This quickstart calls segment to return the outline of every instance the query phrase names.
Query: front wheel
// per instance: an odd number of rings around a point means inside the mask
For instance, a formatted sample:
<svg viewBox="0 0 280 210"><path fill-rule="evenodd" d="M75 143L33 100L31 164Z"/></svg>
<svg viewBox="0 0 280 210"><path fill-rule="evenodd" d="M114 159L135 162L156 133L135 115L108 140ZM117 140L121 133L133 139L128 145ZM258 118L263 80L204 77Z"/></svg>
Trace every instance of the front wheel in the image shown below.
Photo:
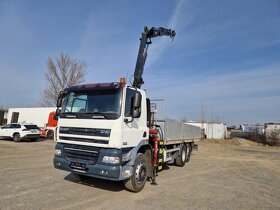
<svg viewBox="0 0 280 210"><path fill-rule="evenodd" d="M124 183L126 189L133 192L140 192L144 187L147 180L147 159L145 155L140 153L137 156L133 169L133 173L131 178L129 180L125 180Z"/></svg>
<svg viewBox="0 0 280 210"><path fill-rule="evenodd" d="M15 133L14 135L13 133L13 138L14 142L19 142L20 140L20 134L19 133Z"/></svg>

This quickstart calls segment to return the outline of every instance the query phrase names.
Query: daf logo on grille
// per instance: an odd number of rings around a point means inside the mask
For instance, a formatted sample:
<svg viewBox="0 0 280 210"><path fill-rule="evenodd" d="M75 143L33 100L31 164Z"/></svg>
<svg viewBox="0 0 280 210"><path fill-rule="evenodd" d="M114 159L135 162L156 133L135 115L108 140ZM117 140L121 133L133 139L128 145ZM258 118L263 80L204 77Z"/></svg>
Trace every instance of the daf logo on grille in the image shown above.
<svg viewBox="0 0 280 210"><path fill-rule="evenodd" d="M105 129L107 130L104 129L99 131L101 132L100 133L104 135L109 135L110 134L110 130Z"/></svg>

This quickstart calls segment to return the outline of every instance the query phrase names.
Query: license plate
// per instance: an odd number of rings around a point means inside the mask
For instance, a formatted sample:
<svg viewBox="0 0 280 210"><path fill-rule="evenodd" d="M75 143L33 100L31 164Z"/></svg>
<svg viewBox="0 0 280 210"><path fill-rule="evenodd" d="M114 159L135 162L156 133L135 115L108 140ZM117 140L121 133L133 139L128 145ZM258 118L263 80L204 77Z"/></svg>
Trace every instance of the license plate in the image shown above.
<svg viewBox="0 0 280 210"><path fill-rule="evenodd" d="M86 170L86 165L83 163L75 162L71 162L70 165L71 168L81 170Z"/></svg>
<svg viewBox="0 0 280 210"><path fill-rule="evenodd" d="M32 132L30 133L37 133L38 130L34 129L30 131Z"/></svg>

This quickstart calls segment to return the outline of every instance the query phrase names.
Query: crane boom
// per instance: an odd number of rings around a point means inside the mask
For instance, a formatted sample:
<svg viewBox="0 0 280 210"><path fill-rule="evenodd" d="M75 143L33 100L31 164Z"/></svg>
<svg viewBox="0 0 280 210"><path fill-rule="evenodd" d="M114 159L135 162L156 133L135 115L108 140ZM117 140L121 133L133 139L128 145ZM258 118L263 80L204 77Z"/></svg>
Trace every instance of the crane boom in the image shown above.
<svg viewBox="0 0 280 210"><path fill-rule="evenodd" d="M176 32L174 30L168 29L161 27L157 28L153 27L151 29L147 29L149 28L145 26L144 29L144 33L143 31L142 36L140 39L140 44L137 59L136 65L134 73L134 77L133 86L137 88L140 88L142 84L144 84L143 78L142 77L144 69L145 62L146 62L148 46L153 42L151 42L151 38L152 38L160 36L170 36L173 40L176 34Z"/></svg>

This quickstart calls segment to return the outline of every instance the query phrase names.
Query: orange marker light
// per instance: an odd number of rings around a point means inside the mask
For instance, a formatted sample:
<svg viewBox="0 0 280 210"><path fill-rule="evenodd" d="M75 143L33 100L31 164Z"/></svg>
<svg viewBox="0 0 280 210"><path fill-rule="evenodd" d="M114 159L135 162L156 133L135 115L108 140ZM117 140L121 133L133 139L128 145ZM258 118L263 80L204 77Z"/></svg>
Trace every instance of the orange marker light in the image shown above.
<svg viewBox="0 0 280 210"><path fill-rule="evenodd" d="M126 83L125 78L123 77L121 77L120 80L121 85L124 86Z"/></svg>

